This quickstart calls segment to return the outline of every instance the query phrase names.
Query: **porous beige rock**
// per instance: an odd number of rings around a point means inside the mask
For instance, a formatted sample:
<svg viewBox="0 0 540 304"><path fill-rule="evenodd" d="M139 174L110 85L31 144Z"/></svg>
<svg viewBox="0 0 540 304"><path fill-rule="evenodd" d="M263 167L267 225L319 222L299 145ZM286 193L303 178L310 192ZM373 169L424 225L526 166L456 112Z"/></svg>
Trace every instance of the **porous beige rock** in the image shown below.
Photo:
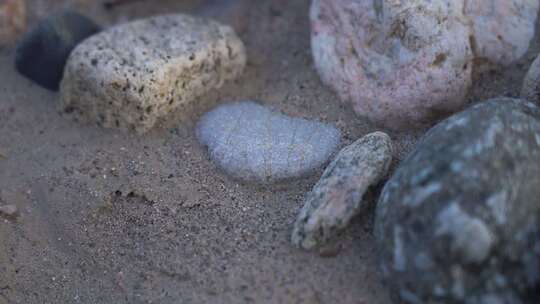
<svg viewBox="0 0 540 304"><path fill-rule="evenodd" d="M75 49L68 60L61 86L60 108L81 120L97 122L100 126L136 130L139 134L148 131L161 118L172 111L194 102L196 98L211 89L220 87L227 80L233 79L241 74L246 62L246 57L244 45L231 28L210 20L180 14L160 16L132 22L111 28L86 40Z"/></svg>
<svg viewBox="0 0 540 304"><path fill-rule="evenodd" d="M309 249L322 245L333 237L340 231L347 227L351 219L367 207L364 195L370 186L377 184L387 173L392 160L392 143L390 137L382 132L375 132L365 136L341 150L324 172L321 178L307 196L306 201L296 220L291 238L292 243L298 247Z"/></svg>
<svg viewBox="0 0 540 304"><path fill-rule="evenodd" d="M311 9L312 35L312 50L316 67L324 83L333 88L342 100L351 101L357 113L380 125L394 129L401 129L427 125L461 108L464 104L467 91L471 84L472 52L469 40L469 28L468 21L463 14L463 1L445 1L336 0L313 0Z"/></svg>
<svg viewBox="0 0 540 304"><path fill-rule="evenodd" d="M0 0L0 46L4 46L11 45L19 36L23 32L26 27L26 4L24 0Z"/></svg>

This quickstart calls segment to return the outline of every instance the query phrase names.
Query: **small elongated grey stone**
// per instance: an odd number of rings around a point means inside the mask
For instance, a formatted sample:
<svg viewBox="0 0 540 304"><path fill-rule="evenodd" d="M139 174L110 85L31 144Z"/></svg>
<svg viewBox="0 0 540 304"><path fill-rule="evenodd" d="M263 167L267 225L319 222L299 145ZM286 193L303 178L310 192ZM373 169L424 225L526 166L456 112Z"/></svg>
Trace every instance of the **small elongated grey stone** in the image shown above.
<svg viewBox="0 0 540 304"><path fill-rule="evenodd" d="M540 56L538 56L533 62L530 67L524 79L521 92L521 97L529 101L536 103L537 105L540 104Z"/></svg>
<svg viewBox="0 0 540 304"><path fill-rule="evenodd" d="M200 143L207 147L212 160L227 173L242 180L269 183L285 179L303 176L322 166L330 157L339 144L341 136L340 130L331 125L314 121L286 116L253 102L238 102L220 106L204 115L199 122L197 128L197 136Z"/></svg>
<svg viewBox="0 0 540 304"><path fill-rule="evenodd" d="M343 149L326 169L318 182L307 196L306 201L297 218L292 234L291 240L294 245L306 249L310 249L323 244L333 237L339 231L345 228L353 217L359 213L366 206L362 199L369 186L376 184L387 174L392 158L392 145L390 137L382 132L375 132L365 136Z"/></svg>

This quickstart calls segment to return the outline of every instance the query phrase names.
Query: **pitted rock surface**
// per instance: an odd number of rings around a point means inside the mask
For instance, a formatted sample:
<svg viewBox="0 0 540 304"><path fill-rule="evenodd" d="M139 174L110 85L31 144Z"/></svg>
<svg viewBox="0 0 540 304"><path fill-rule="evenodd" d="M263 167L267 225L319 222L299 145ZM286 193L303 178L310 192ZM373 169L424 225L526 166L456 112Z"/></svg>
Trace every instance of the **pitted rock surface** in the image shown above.
<svg viewBox="0 0 540 304"><path fill-rule="evenodd" d="M386 134L381 132L376 132L367 135L341 150L337 156L326 169L318 182L307 196L306 201L297 218L291 238L293 244L304 249L310 249L324 244L347 226L353 217L366 208L366 204L363 200L363 196L370 186L377 184L387 173L392 159L392 145L390 137Z"/></svg>
<svg viewBox="0 0 540 304"><path fill-rule="evenodd" d="M332 125L314 121L286 116L253 102L238 102L220 106L204 115L197 126L197 136L201 144L207 147L211 158L217 165L230 175L240 179L262 183L269 183L305 175L320 167L326 163L339 144L341 137L340 131Z"/></svg>
<svg viewBox="0 0 540 304"><path fill-rule="evenodd" d="M400 166L383 190L377 206L375 233L380 254L382 273L394 296L408 303L462 303L473 304L496 303L531 303L531 292L540 282L540 186L540 109L533 104L523 100L500 98L478 104L442 122L429 131L418 146Z"/></svg>
<svg viewBox="0 0 540 304"><path fill-rule="evenodd" d="M151 129L160 118L177 109L193 103L195 99L212 88L219 88L227 80L233 79L241 74L246 62L246 56L243 44L231 28L210 20L178 14L159 16L136 21L111 28L88 39L74 50L68 61L61 87L61 97L60 108L81 120L95 122L101 126L132 130L143 133Z"/></svg>

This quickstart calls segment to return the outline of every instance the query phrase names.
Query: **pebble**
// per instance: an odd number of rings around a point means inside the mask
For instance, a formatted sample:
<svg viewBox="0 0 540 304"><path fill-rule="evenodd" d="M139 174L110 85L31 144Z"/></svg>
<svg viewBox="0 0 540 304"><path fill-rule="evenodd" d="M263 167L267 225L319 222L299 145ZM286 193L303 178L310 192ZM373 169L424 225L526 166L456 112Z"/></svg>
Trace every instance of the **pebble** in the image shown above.
<svg viewBox="0 0 540 304"><path fill-rule="evenodd" d="M202 146L207 147L211 158L219 167L232 176L247 181L253 181L265 184L291 178L300 177L312 172L327 162L340 143L341 135L340 131L332 125L300 118L290 117L253 102L246 101L222 105L209 112L202 117L197 126L197 137Z"/></svg>
<svg viewBox="0 0 540 304"><path fill-rule="evenodd" d="M469 29L463 21L463 17L459 12L459 1L449 0L438 1L340 0L313 0L310 15L312 32L311 43L315 66L323 82L336 91L341 100L351 102L356 113L381 126L398 130L422 127L441 119L462 108L465 102L465 96L472 82L471 78L473 54L469 41Z"/></svg>
<svg viewBox="0 0 540 304"><path fill-rule="evenodd" d="M202 94L212 89L221 87L226 80L234 79L241 74L246 63L245 47L231 27L210 20L181 14L153 17L119 25L104 31L86 40L75 49L69 58L61 86L60 109L80 121L96 123L101 126L144 133L151 129L157 122L172 111L192 104Z"/></svg>
<svg viewBox="0 0 540 304"><path fill-rule="evenodd" d="M382 274L394 297L408 303L461 303L474 304L497 303L534 303L531 297L540 282L540 186L540 108L525 100L498 98L478 104L440 123L429 131L384 187L377 206L375 228Z"/></svg>
<svg viewBox="0 0 540 304"><path fill-rule="evenodd" d="M540 105L540 56L538 56L533 62L530 67L524 79L521 91L521 98L522 98Z"/></svg>
<svg viewBox="0 0 540 304"><path fill-rule="evenodd" d="M2 205L4 206L0 206L0 215L3 215L9 217L13 217L17 216L18 212L18 210L17 206L13 205Z"/></svg>
<svg viewBox="0 0 540 304"><path fill-rule="evenodd" d="M493 63L504 65L508 65L514 62L520 58L525 54L534 35L537 16L540 4L540 0L476 0L474 1L464 1L465 5L464 10L466 16L471 22L472 27L471 32L471 39L476 58L486 59Z"/></svg>
<svg viewBox="0 0 540 304"><path fill-rule="evenodd" d="M324 172L321 178L308 195L295 223L291 239L293 244L304 249L311 249L325 244L340 231L347 227L352 218L363 210L365 210L366 204L363 197L368 188L376 184L387 174L392 158L392 143L390 138L386 133L376 132L367 135L341 150Z"/></svg>
<svg viewBox="0 0 540 304"><path fill-rule="evenodd" d="M37 26L25 34L17 46L15 58L15 64L16 68L21 74L35 82L41 86L50 90L57 91L62 78L65 65L69 55L77 45L90 36L98 32L101 29L95 23L86 17L76 12L68 10L65 10L50 16L37 24Z"/></svg>
<svg viewBox="0 0 540 304"><path fill-rule="evenodd" d="M311 43L315 66L323 82L334 90L343 101L351 102L356 113L379 125L396 130L404 130L426 127L462 109L466 101L466 95L472 83L472 71L487 63L507 65L522 57L527 50L534 33L539 4L539 0L446 0L435 1L415 0L406 1L384 0L313 0L310 15L312 32Z"/></svg>
<svg viewBox="0 0 540 304"><path fill-rule="evenodd" d="M19 36L23 32L26 27L26 2L23 0L3 0L0 4L0 47L6 46L10 46Z"/></svg>

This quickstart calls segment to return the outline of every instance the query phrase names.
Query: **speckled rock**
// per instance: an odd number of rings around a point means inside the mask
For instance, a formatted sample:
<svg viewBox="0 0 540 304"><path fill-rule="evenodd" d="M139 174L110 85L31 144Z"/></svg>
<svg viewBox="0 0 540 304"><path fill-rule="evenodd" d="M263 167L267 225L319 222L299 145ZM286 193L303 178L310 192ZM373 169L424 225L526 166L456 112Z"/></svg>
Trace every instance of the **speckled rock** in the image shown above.
<svg viewBox="0 0 540 304"><path fill-rule="evenodd" d="M465 14L471 21L471 40L473 43L473 49L477 58L483 58L498 64L507 65L523 56L529 47L530 42L534 35L537 15L540 4L540 0L469 0L465 2Z"/></svg>
<svg viewBox="0 0 540 304"><path fill-rule="evenodd" d="M521 98L525 99L532 102L536 103L537 105L540 104L540 56L538 56L533 62L530 67L524 79L521 92Z"/></svg>
<svg viewBox="0 0 540 304"><path fill-rule="evenodd" d="M241 74L246 62L246 56L243 44L231 28L213 21L179 14L154 17L116 26L90 38L76 48L69 59L61 86L61 109L82 121L95 122L102 126L136 131L141 134L152 128L159 119L172 111L194 102L196 98L213 88L219 88L227 80L233 79Z"/></svg>
<svg viewBox="0 0 540 304"><path fill-rule="evenodd" d="M227 173L242 180L269 183L305 175L320 167L328 160L339 144L341 137L340 131L332 125L298 118L289 117L253 102L238 102L220 106L204 115L197 125L197 136L200 143L207 147L212 160Z"/></svg>
<svg viewBox="0 0 540 304"><path fill-rule="evenodd" d="M72 51L77 45L90 36L98 32L100 29L94 22L82 15L73 11L65 10L53 15L42 21L34 28L23 36L17 47L15 59L15 65L19 73L48 89L56 91L58 89L68 57Z"/></svg>
<svg viewBox="0 0 540 304"><path fill-rule="evenodd" d="M16 205L2 205L4 206L0 206L0 215L2 215L8 217L16 217L18 213L18 209Z"/></svg>
<svg viewBox="0 0 540 304"><path fill-rule="evenodd" d="M367 135L341 150L324 172L321 178L308 195L295 223L291 239L293 244L304 249L310 249L324 244L348 225L351 219L365 208L366 204L363 200L363 196L370 186L377 184L387 173L392 159L392 145L390 137L386 134L381 132L376 132Z"/></svg>
<svg viewBox="0 0 540 304"><path fill-rule="evenodd" d="M394 296L408 303L458 303L475 304L498 303L531 303L531 291L540 286L540 109L528 101L500 98L479 104L442 122L429 131L416 148L400 166L384 188L377 206L375 231L381 262L382 273Z"/></svg>
<svg viewBox="0 0 540 304"><path fill-rule="evenodd" d="M0 2L0 47L7 46L11 45L19 36L23 32L26 27L26 2L23 0L4 0Z"/></svg>
<svg viewBox="0 0 540 304"><path fill-rule="evenodd" d="M463 1L426 1L314 0L311 7L310 17L312 24L312 50L316 67L324 83L334 89L342 100L352 102L355 112L378 124L395 129L406 129L430 124L461 108L465 101L465 95L470 87L473 55L469 40L469 28L462 13Z"/></svg>

